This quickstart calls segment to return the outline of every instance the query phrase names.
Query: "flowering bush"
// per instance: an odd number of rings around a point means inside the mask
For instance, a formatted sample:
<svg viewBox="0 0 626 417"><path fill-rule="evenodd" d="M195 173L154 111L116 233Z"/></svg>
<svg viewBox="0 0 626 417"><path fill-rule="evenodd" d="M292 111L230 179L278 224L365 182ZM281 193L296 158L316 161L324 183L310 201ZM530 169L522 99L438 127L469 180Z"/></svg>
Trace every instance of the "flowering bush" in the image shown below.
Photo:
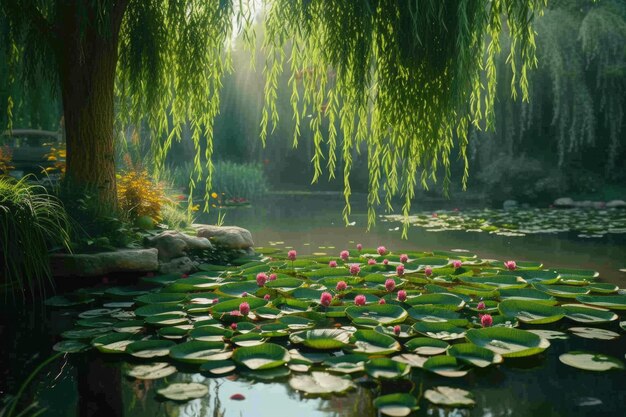
<svg viewBox="0 0 626 417"><path fill-rule="evenodd" d="M118 198L120 209L127 215L129 219L134 220L145 215L155 221L160 221L161 217L161 209L165 196L161 186L150 178L147 171L143 170L134 170L126 172L118 176Z"/></svg>

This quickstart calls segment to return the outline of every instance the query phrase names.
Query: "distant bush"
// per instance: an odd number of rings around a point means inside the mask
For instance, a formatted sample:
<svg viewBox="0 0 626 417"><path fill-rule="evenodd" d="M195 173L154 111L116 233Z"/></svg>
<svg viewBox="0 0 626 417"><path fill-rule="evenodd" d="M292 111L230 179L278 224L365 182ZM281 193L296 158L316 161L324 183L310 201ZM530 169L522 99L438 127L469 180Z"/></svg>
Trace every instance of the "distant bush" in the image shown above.
<svg viewBox="0 0 626 417"><path fill-rule="evenodd" d="M31 291L36 287L48 280L50 276L48 250L53 247L58 246L69 248L69 233L70 225L65 209L57 198L47 193L44 187L28 183L26 177L18 181L6 176L0 176L0 283L11 292Z"/></svg>
<svg viewBox="0 0 626 417"><path fill-rule="evenodd" d="M231 201L235 202L242 199L249 200L254 200L263 197L269 190L269 183L265 174L260 164L245 164L226 161L217 161L214 165L214 169L212 181L212 191L221 196L220 200L224 203ZM193 166L190 162L171 170L163 177L166 181L168 180L176 186L184 189L188 189L190 176L193 171ZM199 195L204 193L205 188L206 168L203 168L202 177L203 180L195 182L195 192Z"/></svg>
<svg viewBox="0 0 626 417"><path fill-rule="evenodd" d="M117 185L119 206L123 213L129 220L134 221L139 218L146 216L157 222L161 220L161 210L165 195L160 185L151 178L145 169L127 171L119 175Z"/></svg>

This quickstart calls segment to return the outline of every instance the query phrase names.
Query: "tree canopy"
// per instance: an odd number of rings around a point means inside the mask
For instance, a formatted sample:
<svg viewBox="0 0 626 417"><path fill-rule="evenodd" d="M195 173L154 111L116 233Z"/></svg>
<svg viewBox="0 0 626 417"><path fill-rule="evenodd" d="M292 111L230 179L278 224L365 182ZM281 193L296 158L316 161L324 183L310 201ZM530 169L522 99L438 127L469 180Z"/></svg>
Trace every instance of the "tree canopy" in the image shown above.
<svg viewBox="0 0 626 417"><path fill-rule="evenodd" d="M151 132L156 160L161 164L173 140L180 139L183 127L189 125L196 148L196 173L200 175L201 151L204 147L208 172L212 173L212 123L219 109L219 91L223 74L233 69L228 49L234 35L240 32L251 49L254 45L253 19L263 16L265 29L264 47L265 99L260 135L262 141L279 117L276 107L277 80L285 65L290 66L295 145L304 115L313 114L309 121L313 132L315 181L327 165L331 176L338 158L343 159L347 219L349 211L351 151L364 141L367 145L369 176L369 220L373 223L375 210L382 200L389 209L393 195L403 196L403 213L408 213L418 180L424 188L443 166L445 187L450 182L449 167L453 147L466 164L464 182L467 176L467 133L470 125L486 127L492 126L497 72L495 60L500 50L500 35L506 31L513 43L506 60L512 71L511 90L528 98L528 70L536 65L533 22L547 0L413 0L303 1L283 0L251 1L75 0L4 0L0 9L0 28L11 82L35 81L43 75L55 86L59 81L73 90L65 57L84 51L92 51L94 45L113 45L115 69L115 128L120 133L124 125L145 123ZM344 134L343 146L337 155L334 147L338 130ZM328 131L322 131L322 118L328 118ZM328 142L328 154L323 153L321 143ZM82 137L84 143L97 139ZM75 42L67 46L68 35ZM66 28L71 20L73 33ZM82 60L92 59L88 52Z"/></svg>

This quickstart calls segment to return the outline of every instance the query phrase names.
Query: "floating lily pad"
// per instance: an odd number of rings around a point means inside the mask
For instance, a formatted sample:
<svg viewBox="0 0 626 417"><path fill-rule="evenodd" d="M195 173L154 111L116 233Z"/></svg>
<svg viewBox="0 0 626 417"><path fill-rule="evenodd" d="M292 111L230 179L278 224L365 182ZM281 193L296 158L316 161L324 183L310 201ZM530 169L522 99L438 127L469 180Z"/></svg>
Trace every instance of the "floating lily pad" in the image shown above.
<svg viewBox="0 0 626 417"><path fill-rule="evenodd" d="M202 363L213 360L219 360L226 359L231 356L231 351L225 351L225 346L223 342L215 341L206 341L194 340L177 345L171 348L169 352L170 357L182 362L193 363Z"/></svg>
<svg viewBox="0 0 626 417"><path fill-rule="evenodd" d="M79 339L83 340L90 339L108 333L111 328L105 327L103 328L92 328L82 329L80 328L68 330L62 333L61 336L67 339Z"/></svg>
<svg viewBox="0 0 626 417"><path fill-rule="evenodd" d="M599 371L620 370L624 370L624 364L618 359L607 355L590 352L578 351L572 351L560 355L559 359L562 363L580 369L591 371Z"/></svg>
<svg viewBox="0 0 626 417"><path fill-rule="evenodd" d="M334 372L348 374L364 371L364 366L368 359L368 355L358 354L349 354L329 358L324 361L323 364L329 372Z"/></svg>
<svg viewBox="0 0 626 417"><path fill-rule="evenodd" d="M121 353L125 352L127 346L139 339L137 335L133 333L112 333L97 337L91 341L92 346L96 347L100 352L107 353Z"/></svg>
<svg viewBox="0 0 626 417"><path fill-rule="evenodd" d="M461 363L459 363L455 357L449 356L433 356L426 360L423 365L422 368L429 371L445 377L464 377L468 372L468 370L464 369Z"/></svg>
<svg viewBox="0 0 626 417"><path fill-rule="evenodd" d="M584 295L575 298L582 303L614 310L626 310L626 295L610 295L600 296Z"/></svg>
<svg viewBox="0 0 626 417"><path fill-rule="evenodd" d="M423 305L432 305L453 310L460 310L465 305L465 301L461 298L456 295L441 293L436 294L423 294L417 297L407 298L407 304L412 306Z"/></svg>
<svg viewBox="0 0 626 417"><path fill-rule="evenodd" d="M200 367L200 371L209 373L213 375L219 376L227 374L232 372L236 369L236 365L233 361L228 359L220 360L211 361L203 363Z"/></svg>
<svg viewBox="0 0 626 417"><path fill-rule="evenodd" d="M350 334L344 330L336 329L315 329L313 330L309 330L297 332L290 335L290 342L297 344L301 344L308 347L316 349L337 349L345 347L350 342Z"/></svg>
<svg viewBox="0 0 626 417"><path fill-rule="evenodd" d="M522 288L520 289L514 288L512 289L500 289L499 291L501 299L505 300L507 299L525 301L533 301L539 303L550 305L554 305L558 303L555 298L550 295L545 293L542 291L532 288Z"/></svg>
<svg viewBox="0 0 626 417"><path fill-rule="evenodd" d="M246 367L252 370L263 370L281 366L289 361L289 355L287 350L283 347L279 345L271 343L266 343L262 345L247 347L241 347L235 350L233 356L233 360L237 363Z"/></svg>
<svg viewBox="0 0 626 417"><path fill-rule="evenodd" d="M474 329L468 330L466 336L468 340L478 346L486 348L505 357L522 357L534 355L542 352L550 346L550 342L533 333L523 330L513 328L499 327L488 327L490 328Z"/></svg>
<svg viewBox="0 0 626 417"><path fill-rule="evenodd" d="M405 343L405 347L410 351L415 353L419 355L424 355L429 356L441 354L445 352L450 346L448 343L442 340L430 338L431 337L418 337L412 339Z"/></svg>
<svg viewBox="0 0 626 417"><path fill-rule="evenodd" d="M166 356L168 355L171 348L175 346L175 342L168 340L144 340L142 341L138 341L131 343L126 346L125 352L139 358L150 358Z"/></svg>
<svg viewBox="0 0 626 417"><path fill-rule="evenodd" d="M293 375L289 382L290 386L295 390L311 395L319 395L344 392L355 387L354 383L348 378L341 377L324 372L312 372L311 374L299 375Z"/></svg>
<svg viewBox="0 0 626 417"><path fill-rule="evenodd" d="M407 376L410 372L411 367L404 363L392 360L388 358L377 358L367 361L364 366L365 372L373 378L380 379L398 379Z"/></svg>
<svg viewBox="0 0 626 417"><path fill-rule="evenodd" d="M58 352L71 353L76 353L84 351L89 349L90 347L89 345L81 342L77 340L65 340L57 343L53 346L53 350Z"/></svg>
<svg viewBox="0 0 626 417"><path fill-rule="evenodd" d="M565 311L561 307L553 306L526 300L508 299L503 301L499 305L499 310L502 315L515 317L520 321L531 324L545 324L555 322L559 320L565 316Z"/></svg>
<svg viewBox="0 0 626 417"><path fill-rule="evenodd" d="M461 343L452 345L448 351L448 355L452 356L462 361L481 368L489 366L489 365L501 363L503 359L501 355L490 350L476 345L472 343Z"/></svg>
<svg viewBox="0 0 626 417"><path fill-rule="evenodd" d="M168 399L176 401L187 401L192 399L204 397L210 392L206 385L198 383L174 383L164 388L157 390L158 394Z"/></svg>
<svg viewBox="0 0 626 417"><path fill-rule="evenodd" d="M375 305L359 306L354 306L348 307L345 311L347 316L354 322L360 324L368 324L375 325L379 324L388 325L402 322L407 318L407 313L401 306L390 304L373 304Z"/></svg>
<svg viewBox="0 0 626 417"><path fill-rule="evenodd" d="M567 285L548 285L534 284L534 287L539 290L556 297L563 298L576 298L577 296L589 294L590 290L588 287L583 287Z"/></svg>
<svg viewBox="0 0 626 417"><path fill-rule="evenodd" d="M173 374L177 372L176 368L168 363L164 362L158 362L153 364L145 365L137 365L132 367L125 372L126 375L137 379L146 380L160 379L168 376Z"/></svg>
<svg viewBox="0 0 626 417"><path fill-rule="evenodd" d="M590 339L607 340L611 340L619 337L620 335L618 333L604 329L589 327L573 327L568 330L575 335L584 338Z"/></svg>
<svg viewBox="0 0 626 417"><path fill-rule="evenodd" d="M463 318L459 313L449 309L431 305L416 305L408 310L407 312L413 319L426 322L447 322L456 326L464 326L468 324L467 319Z"/></svg>
<svg viewBox="0 0 626 417"><path fill-rule="evenodd" d="M434 404L450 407L469 407L474 406L475 402L471 393L462 389L443 386L439 386L425 391L424 396L427 400Z"/></svg>
<svg viewBox="0 0 626 417"><path fill-rule="evenodd" d="M222 327L216 326L204 326L195 328L189 332L189 336L194 340L214 342L222 342L225 337L229 337L232 335L232 331L229 331Z"/></svg>
<svg viewBox="0 0 626 417"><path fill-rule="evenodd" d="M248 332L250 333L242 334L238 335L231 338L231 342L238 346L255 346L263 344L268 339L259 333L253 332Z"/></svg>
<svg viewBox="0 0 626 417"><path fill-rule="evenodd" d="M186 316L186 314L181 307L175 304L147 304L147 305L140 307L135 310L135 315L139 317L147 317L159 315L164 314Z"/></svg>
<svg viewBox="0 0 626 417"><path fill-rule="evenodd" d="M387 335L382 334L373 330L359 330L354 333L350 339L354 346L346 348L354 353L374 354L385 355L401 350L400 344L392 337Z"/></svg>
<svg viewBox="0 0 626 417"><path fill-rule="evenodd" d="M588 323L597 323L613 321L618 319L618 315L608 310L596 307L578 304L566 304L561 306L565 311L566 317L577 322Z"/></svg>
<svg viewBox="0 0 626 417"><path fill-rule="evenodd" d="M419 409L417 400L413 395L401 393L391 394L378 397L374 399L373 404L382 414L393 417L404 417L408 415L413 411Z"/></svg>
<svg viewBox="0 0 626 417"><path fill-rule="evenodd" d="M151 294L147 294L139 296L135 300L142 304L180 304L185 300L186 296L185 294L177 293L155 293Z"/></svg>
<svg viewBox="0 0 626 417"><path fill-rule="evenodd" d="M441 340L453 340L465 337L466 329L454 325L446 322L418 322L413 325L414 330L422 335Z"/></svg>
<svg viewBox="0 0 626 417"><path fill-rule="evenodd" d="M258 308L265 306L268 302L263 299L252 297L247 297L243 298L231 299L225 301L221 301L214 305L212 312L215 316L222 314L228 314L233 311L239 311L239 307L241 303L246 302L249 304L251 311L253 311Z"/></svg>
<svg viewBox="0 0 626 417"><path fill-rule="evenodd" d="M45 301L45 305L52 307L57 307L62 308L71 307L75 306L88 304L94 302L95 298L87 294L68 294L60 296L54 296L49 298Z"/></svg>

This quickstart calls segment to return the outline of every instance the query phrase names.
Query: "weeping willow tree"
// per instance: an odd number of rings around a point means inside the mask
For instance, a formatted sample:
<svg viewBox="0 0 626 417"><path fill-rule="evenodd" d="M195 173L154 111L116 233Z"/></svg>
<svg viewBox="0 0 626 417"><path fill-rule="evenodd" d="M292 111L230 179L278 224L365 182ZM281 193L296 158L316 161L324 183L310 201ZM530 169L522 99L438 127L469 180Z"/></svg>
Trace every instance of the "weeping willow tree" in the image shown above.
<svg viewBox="0 0 626 417"><path fill-rule="evenodd" d="M496 129L497 141L492 141L482 153L481 164L487 165L498 157L496 153L519 156L524 153L544 160L539 163L545 167L558 167L561 175L568 176L571 170L574 182L581 182L581 168L608 180L618 179L626 173L619 163L626 150L623 143L625 125L624 114L626 103L626 3L619 0L553 0L542 17L536 20L538 69L529 77L529 103L511 100L505 90L498 91L499 103L496 107ZM511 76L505 60L501 56L497 63L500 84ZM567 184L558 186L561 192L567 192ZM508 42L503 41L503 50L509 48Z"/></svg>
<svg viewBox="0 0 626 417"><path fill-rule="evenodd" d="M67 181L96 191L103 207L115 207L114 131L129 123L144 123L150 128L157 167L184 128L189 128L196 151L196 178L200 175L203 151L209 176L212 172L212 126L219 107L220 78L232 68L228 47L234 31L240 32L250 46L254 45L253 21L258 14L265 15L265 100L260 133L262 142L279 117L276 107L278 77L287 61L291 69L291 102L296 145L304 115L310 113L315 153L312 161L317 181L326 165L331 175L339 157L343 160L346 204L345 216L349 216L351 150L366 142L369 165L369 219L373 222L375 208L383 202L391 208L391 196L402 195L406 214L418 182L425 187L442 167L444 187L450 182L449 163L454 147L466 166L463 182L467 176L467 133L469 126L492 125L496 83L496 57L500 52L500 34L507 31L513 45L507 59L514 75L510 84L514 95L528 96L528 70L536 65L533 21L545 4L545 0L338 0L196 1L130 0L3 0L0 7L0 24L12 81L35 80L41 75L58 84L63 107L67 145ZM343 134L343 147L336 155L335 144L338 130ZM327 129L322 129L322 118L328 118ZM322 150L323 141L329 144L326 155ZM10 97L6 104L10 113L12 104Z"/></svg>

